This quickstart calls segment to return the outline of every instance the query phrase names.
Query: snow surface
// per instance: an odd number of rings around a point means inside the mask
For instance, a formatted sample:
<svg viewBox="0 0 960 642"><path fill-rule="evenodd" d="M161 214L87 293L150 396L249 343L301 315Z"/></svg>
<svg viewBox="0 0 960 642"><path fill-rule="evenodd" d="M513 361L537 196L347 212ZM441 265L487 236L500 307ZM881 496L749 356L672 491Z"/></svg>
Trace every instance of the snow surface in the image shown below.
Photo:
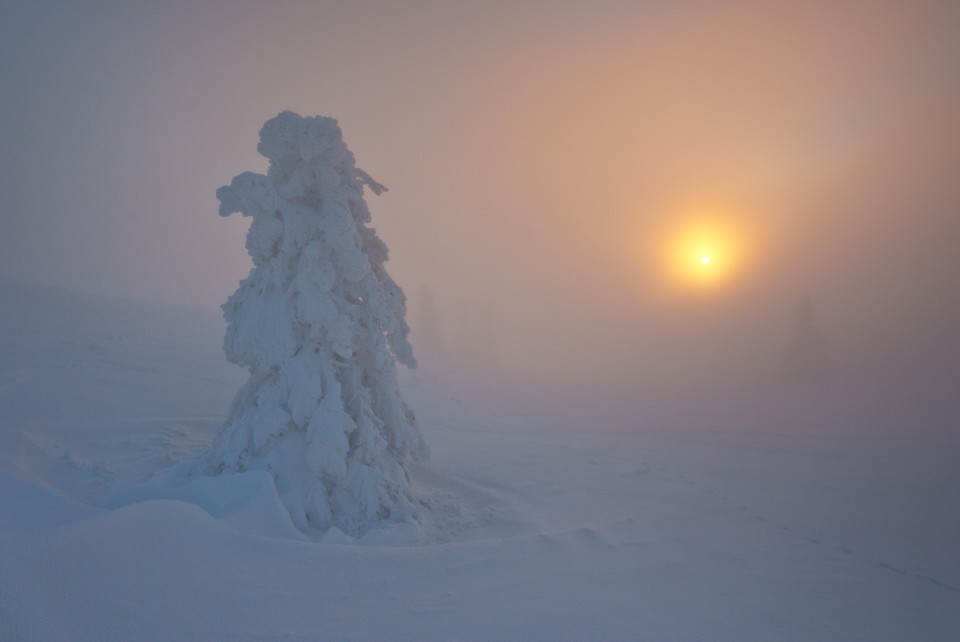
<svg viewBox="0 0 960 642"><path fill-rule="evenodd" d="M222 359L220 314L91 297L58 290L0 282L0 640L954 640L960 638L960 442L955 433L915 424L853 425L732 418L671 410L671 404L604 399L584 386L559 393L546 386L517 385L428 363L400 380L434 454L430 464L414 468L415 491L432 506L427 545L399 546L402 536L361 544L334 530L320 543L306 538L291 524L265 472L189 480L179 466L208 448L245 373Z"/></svg>

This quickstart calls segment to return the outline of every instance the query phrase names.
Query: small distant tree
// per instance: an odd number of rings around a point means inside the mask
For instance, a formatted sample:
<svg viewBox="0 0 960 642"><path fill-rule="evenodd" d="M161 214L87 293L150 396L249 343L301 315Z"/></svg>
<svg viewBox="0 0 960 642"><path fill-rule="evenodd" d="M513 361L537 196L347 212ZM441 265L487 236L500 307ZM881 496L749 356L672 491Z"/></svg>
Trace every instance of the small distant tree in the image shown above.
<svg viewBox="0 0 960 642"><path fill-rule="evenodd" d="M257 150L270 161L267 175L244 172L216 191L222 217L238 212L253 219L245 243L255 266L222 308L228 323L224 346L227 359L249 370L250 376L235 397L227 420L205 461L208 474L264 469L270 473L295 525L306 533L318 533L334 526L355 536L383 523L416 520L419 510L410 488L407 463L428 456L413 414L399 394L395 361L411 368L417 367L408 338L404 294L384 269L388 247L376 236L363 195L364 185L377 195L386 189L357 167L334 118L302 117L287 110L264 124Z"/></svg>
<svg viewBox="0 0 960 642"><path fill-rule="evenodd" d="M800 298L796 307L793 334L785 349L782 364L782 379L788 384L803 384L815 381L823 376L828 370L827 342L822 332L817 328L813 306L809 298L805 295Z"/></svg>
<svg viewBox="0 0 960 642"><path fill-rule="evenodd" d="M425 286L421 291L413 336L418 349L421 354L425 351L434 355L444 355L446 348L441 325L439 312L431 290Z"/></svg>

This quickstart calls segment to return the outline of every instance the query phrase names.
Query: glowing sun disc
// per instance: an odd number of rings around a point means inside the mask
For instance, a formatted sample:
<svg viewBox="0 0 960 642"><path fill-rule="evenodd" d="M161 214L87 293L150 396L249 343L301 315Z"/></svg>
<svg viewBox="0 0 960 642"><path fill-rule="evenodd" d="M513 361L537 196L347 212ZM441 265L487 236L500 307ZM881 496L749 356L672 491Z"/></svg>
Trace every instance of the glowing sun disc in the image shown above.
<svg viewBox="0 0 960 642"><path fill-rule="evenodd" d="M727 217L719 215L701 215L680 223L666 233L662 248L663 266L674 286L704 288L715 288L727 283L740 269L744 247L743 231Z"/></svg>

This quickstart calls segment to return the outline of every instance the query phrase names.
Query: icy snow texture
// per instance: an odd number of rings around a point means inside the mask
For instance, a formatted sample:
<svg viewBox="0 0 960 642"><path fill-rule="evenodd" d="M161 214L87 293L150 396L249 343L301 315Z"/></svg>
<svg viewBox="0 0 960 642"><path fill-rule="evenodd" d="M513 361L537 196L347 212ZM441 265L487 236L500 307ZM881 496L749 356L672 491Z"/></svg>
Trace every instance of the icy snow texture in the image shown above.
<svg viewBox="0 0 960 642"><path fill-rule="evenodd" d="M251 375L235 397L226 423L205 463L209 474L265 469L273 475L278 493L297 527L307 533L319 533L333 527L355 536L384 523L417 521L417 506L410 489L406 463L428 455L411 411L402 401L397 385L395 359L408 367L417 367L408 338L404 294L384 269L388 249L367 224L372 220L363 196L364 184L378 195L385 189L357 167L334 118L302 117L287 110L267 122L261 130L258 151L270 160L267 176L245 172L217 191L221 217L238 212L253 219L245 242L255 267L223 307L228 326L224 347L228 360L248 369Z"/></svg>

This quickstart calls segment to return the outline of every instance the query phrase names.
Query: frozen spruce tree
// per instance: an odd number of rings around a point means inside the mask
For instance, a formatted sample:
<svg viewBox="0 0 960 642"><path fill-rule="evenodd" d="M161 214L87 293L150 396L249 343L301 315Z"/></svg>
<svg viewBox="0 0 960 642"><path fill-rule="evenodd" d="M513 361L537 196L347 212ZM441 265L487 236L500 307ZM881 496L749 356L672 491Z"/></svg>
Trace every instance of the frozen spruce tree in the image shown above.
<svg viewBox="0 0 960 642"><path fill-rule="evenodd" d="M395 361L413 369L416 364L408 338L404 294L384 269L388 249L376 235L362 191L366 185L375 195L386 189L357 167L334 118L302 117L287 110L264 124L257 150L270 161L267 175L245 172L217 191L221 217L238 212L253 219L245 243L255 267L223 307L228 326L224 347L228 360L249 370L250 375L233 402L226 422L205 461L208 474L261 470L269 471L296 527L309 534L319 534L333 526L356 537L375 527L418 520L418 505L411 493L407 463L427 456L411 410L403 402L398 389Z"/></svg>

